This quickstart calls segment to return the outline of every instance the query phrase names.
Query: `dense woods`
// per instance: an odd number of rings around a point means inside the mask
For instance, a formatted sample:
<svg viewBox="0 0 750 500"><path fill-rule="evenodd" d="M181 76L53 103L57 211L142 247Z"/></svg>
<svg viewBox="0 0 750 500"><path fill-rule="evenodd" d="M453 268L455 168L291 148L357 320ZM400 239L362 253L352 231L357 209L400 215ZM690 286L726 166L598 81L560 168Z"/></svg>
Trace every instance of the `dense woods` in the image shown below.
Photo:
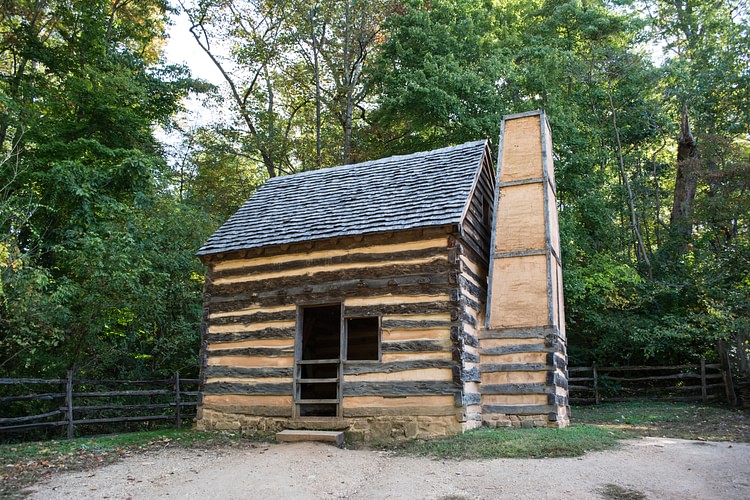
<svg viewBox="0 0 750 500"><path fill-rule="evenodd" d="M745 1L669 0L504 0L343 0L335 3L306 0L181 0L0 0L0 376L61 376L68 368L101 377L144 377L197 367L203 269L193 252L268 177L489 138L496 143L502 115L543 107L551 121L555 150L571 365L695 364L702 355L713 361L715 343L750 331L750 14ZM193 78L184 67L167 65L162 53L169 16L179 10L189 16L192 36L221 72L224 82L216 87ZM180 117L184 98L193 93L214 109L215 122L188 128ZM156 140L157 126L181 136L176 151Z"/></svg>

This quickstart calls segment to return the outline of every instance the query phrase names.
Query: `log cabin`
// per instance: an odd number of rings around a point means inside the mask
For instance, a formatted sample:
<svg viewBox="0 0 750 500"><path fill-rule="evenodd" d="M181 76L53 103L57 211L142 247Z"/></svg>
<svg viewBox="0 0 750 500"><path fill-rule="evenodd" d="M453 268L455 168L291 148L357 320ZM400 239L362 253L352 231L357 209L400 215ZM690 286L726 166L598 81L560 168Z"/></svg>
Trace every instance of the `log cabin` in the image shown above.
<svg viewBox="0 0 750 500"><path fill-rule="evenodd" d="M560 252L550 128L543 111L504 116L496 170L487 140L429 151L269 179L197 252L206 267L201 356L201 392L196 423L199 429L232 429L247 433L294 429L342 429L355 439L374 440L450 435L481 426L565 426L568 422L567 375Z"/></svg>

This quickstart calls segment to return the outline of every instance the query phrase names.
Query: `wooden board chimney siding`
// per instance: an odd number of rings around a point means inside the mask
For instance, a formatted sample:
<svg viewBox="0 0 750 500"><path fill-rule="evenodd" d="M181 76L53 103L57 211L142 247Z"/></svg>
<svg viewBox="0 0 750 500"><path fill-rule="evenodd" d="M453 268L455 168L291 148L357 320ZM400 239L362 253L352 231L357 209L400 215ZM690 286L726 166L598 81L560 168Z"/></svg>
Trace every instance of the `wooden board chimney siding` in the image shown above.
<svg viewBox="0 0 750 500"><path fill-rule="evenodd" d="M495 426L566 426L568 421L567 363L559 235L550 127L544 114L541 110L504 117L501 131L491 260L489 274L489 290L485 328L480 334L480 370L483 422Z"/></svg>

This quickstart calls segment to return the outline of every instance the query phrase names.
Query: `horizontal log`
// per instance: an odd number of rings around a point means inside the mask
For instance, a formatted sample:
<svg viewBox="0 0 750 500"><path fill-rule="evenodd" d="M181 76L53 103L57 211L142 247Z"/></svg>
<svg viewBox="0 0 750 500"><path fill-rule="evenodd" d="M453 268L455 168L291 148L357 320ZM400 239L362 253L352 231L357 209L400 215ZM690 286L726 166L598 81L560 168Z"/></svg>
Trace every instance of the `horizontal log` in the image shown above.
<svg viewBox="0 0 750 500"><path fill-rule="evenodd" d="M176 403L173 402L169 403L150 404L132 405L106 405L90 406L74 407L73 411L82 413L102 411L133 411L159 409L168 409L174 407ZM186 405L189 402L184 402L180 401L181 406ZM60 408L61 412L65 410L65 408Z"/></svg>
<svg viewBox="0 0 750 500"><path fill-rule="evenodd" d="M484 384L480 386L480 390L481 394L496 395L538 394L544 394L554 391L554 387L539 383L530 383L528 384Z"/></svg>
<svg viewBox="0 0 750 500"><path fill-rule="evenodd" d="M506 345L490 348L480 350L480 355L500 355L522 353L549 352L555 352L555 347L547 347L542 344L514 344L512 345Z"/></svg>
<svg viewBox="0 0 750 500"><path fill-rule="evenodd" d="M476 285L471 281L463 276L459 276L459 284L462 290L467 292L481 301L484 301L486 298L486 290L481 288Z"/></svg>
<svg viewBox="0 0 750 500"><path fill-rule="evenodd" d="M483 405L482 410L486 413L495 413L511 415L545 415L557 411L557 405Z"/></svg>
<svg viewBox="0 0 750 500"><path fill-rule="evenodd" d="M10 396L0 397L0 403L7 403L19 401L40 400L50 400L65 397L66 393L44 393L40 394L31 394L15 396Z"/></svg>
<svg viewBox="0 0 750 500"><path fill-rule="evenodd" d="M458 388L453 382L436 381L414 382L410 381L408 382L349 382L344 385L343 390L344 396L398 396L421 395L452 395L458 392Z"/></svg>
<svg viewBox="0 0 750 500"><path fill-rule="evenodd" d="M460 325L458 321L422 320L412 320L390 319L388 320L383 320L381 325L383 329L411 329L450 328Z"/></svg>
<svg viewBox="0 0 750 500"><path fill-rule="evenodd" d="M51 379L29 378L0 378L0 385L30 384L66 384L68 380L64 379Z"/></svg>
<svg viewBox="0 0 750 500"><path fill-rule="evenodd" d="M462 396L462 400L461 402L463 406L477 405L481 404L481 393L464 393Z"/></svg>
<svg viewBox="0 0 750 500"><path fill-rule="evenodd" d="M481 382L481 377L479 368L472 368L470 369L466 369L462 370L461 375L461 380L464 382Z"/></svg>
<svg viewBox="0 0 750 500"><path fill-rule="evenodd" d="M175 391L167 390L128 390L124 391L103 391L81 392L74 392L73 394L74 398L79 397L114 397L137 396L148 396L169 395L173 395Z"/></svg>
<svg viewBox="0 0 750 500"><path fill-rule="evenodd" d="M257 416L276 417L292 417L292 412L291 405L287 406L248 406L226 405L210 404L204 403L202 406L203 409L226 413Z"/></svg>
<svg viewBox="0 0 750 500"><path fill-rule="evenodd" d="M455 361L443 359L428 359L424 360L404 361L396 361L383 363L381 362L363 362L359 361L353 362L349 361L344 363L344 375L353 375L369 373L389 373L413 370L415 369L438 368L452 368L457 365Z"/></svg>
<svg viewBox="0 0 750 500"><path fill-rule="evenodd" d="M299 254L299 259L282 262L241 267L218 271L211 274L212 279L217 279L261 275L270 273L287 272L291 273L311 268L322 268L350 264L363 264L363 265L393 261L405 261L422 259L447 255L447 245L443 245L413 250L393 251L393 246L384 246L381 252L373 253L352 253L345 255L337 255L320 258L309 258L309 254Z"/></svg>
<svg viewBox="0 0 750 500"><path fill-rule="evenodd" d="M87 419L73 420L73 425L86 425L95 424L112 423L135 422L139 422L159 420L174 420L175 416L173 415L153 415L151 416L128 416L105 418Z"/></svg>
<svg viewBox="0 0 750 500"><path fill-rule="evenodd" d="M420 352L443 351L448 351L452 349L451 345L445 342L428 340L417 340L413 341L389 342L383 342L381 345L382 352Z"/></svg>
<svg viewBox="0 0 750 500"><path fill-rule="evenodd" d="M456 416L456 409L452 406L407 406L403 407L377 407L343 408L343 416L349 418L364 417L387 416Z"/></svg>
<svg viewBox="0 0 750 500"><path fill-rule="evenodd" d="M58 415L64 413L59 410L56 410L42 414L28 416L18 417L4 418L0 418L0 425L13 424L18 424L26 422L30 422Z"/></svg>
<svg viewBox="0 0 750 500"><path fill-rule="evenodd" d="M541 363L503 363L501 364L480 364L480 371L483 373L502 372L523 371L544 371L551 367Z"/></svg>
<svg viewBox="0 0 750 500"><path fill-rule="evenodd" d="M370 280L349 280L345 282L331 283L309 288L305 286L270 292L256 293L250 292L229 296L222 296L212 295L208 300L211 310L220 311L228 311L245 308L252 305L271 306L305 302L310 303L327 303L340 302L348 298L354 298L373 297L392 294L408 296L420 295L427 296L441 296L447 294L451 290L447 272L442 275L434 275L424 278L427 282L416 282L416 277L378 279Z"/></svg>
<svg viewBox="0 0 750 500"><path fill-rule="evenodd" d="M296 332L296 328L269 328L261 330L246 332L236 331L238 332L211 333L207 334L206 339L212 344L235 342L247 340L291 339L295 338Z"/></svg>
<svg viewBox="0 0 750 500"><path fill-rule="evenodd" d="M480 335L480 339L505 339L509 338L520 339L527 339L531 338L538 339L543 339L548 335L557 335L557 328L550 326L545 326L541 327L506 328L498 329L493 329L483 330Z"/></svg>
<svg viewBox="0 0 750 500"><path fill-rule="evenodd" d="M314 292L324 290L332 283L340 283L357 282L361 288L362 284L371 281L375 283L382 281L386 283L392 279L398 284L428 283L434 277L449 273L451 269L446 258L435 257L434 260L426 262L393 264L368 267L359 267L328 271L322 270L313 274L300 273L288 276L269 277L255 280L248 280L226 283L213 283L208 287L211 294L224 296L250 292L259 294L271 292L275 293L279 290L299 290L303 292Z"/></svg>
<svg viewBox="0 0 750 500"><path fill-rule="evenodd" d="M370 306L348 306L344 303L344 317L351 318L366 316L393 316L401 314L420 314L455 313L451 315L454 320L458 318L458 310L452 302L444 301L436 301L432 302L424 302L397 304L386 304Z"/></svg>
<svg viewBox="0 0 750 500"><path fill-rule="evenodd" d="M37 428L43 428L58 427L63 425L67 425L67 421L53 421L49 422L40 422L36 423L22 424L6 426L0 426L0 432L6 431L10 431L25 430Z"/></svg>
<svg viewBox="0 0 750 500"><path fill-rule="evenodd" d="M292 383L267 383L245 384L230 382L214 382L205 384L204 389L204 394L231 394L250 395L254 394L271 395L290 395L293 391Z"/></svg>
<svg viewBox="0 0 750 500"><path fill-rule="evenodd" d="M137 380L128 380L106 379L102 380L88 379L73 379L73 385L106 385L111 386L134 385L152 386L155 385L169 385L173 384L174 380L172 377L167 379Z"/></svg>
<svg viewBox="0 0 750 500"><path fill-rule="evenodd" d="M289 348L268 348L262 347L255 348L248 347L244 348L222 349L212 349L205 352L209 357L230 356L251 356L274 357L288 357L294 355L294 350Z"/></svg>
<svg viewBox="0 0 750 500"><path fill-rule="evenodd" d="M276 368L264 367L243 367L213 366L209 365L204 369L206 378L230 377L237 378L270 378L291 377L293 374L293 368L289 367L280 367Z"/></svg>
<svg viewBox="0 0 750 500"><path fill-rule="evenodd" d="M292 308L287 310L267 312L262 311L246 314L240 313L236 315L232 315L216 317L209 317L208 324L213 325L249 324L264 323L276 321L292 321L296 320L296 308Z"/></svg>
<svg viewBox="0 0 750 500"><path fill-rule="evenodd" d="M381 304L370 306L350 306L345 304L344 313L344 317L352 317L375 316L381 315L386 316L424 314L451 313L452 321L458 320L458 310L453 303L446 301L432 301L430 302L392 304Z"/></svg>

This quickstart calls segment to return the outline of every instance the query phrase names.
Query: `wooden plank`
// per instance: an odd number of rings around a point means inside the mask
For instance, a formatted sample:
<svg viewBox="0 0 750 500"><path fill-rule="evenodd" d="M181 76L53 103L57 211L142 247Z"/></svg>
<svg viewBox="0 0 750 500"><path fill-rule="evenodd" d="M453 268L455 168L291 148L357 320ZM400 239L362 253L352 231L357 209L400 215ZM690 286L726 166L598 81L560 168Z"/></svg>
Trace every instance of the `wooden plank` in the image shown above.
<svg viewBox="0 0 750 500"><path fill-rule="evenodd" d="M213 341L230 341L246 339L293 339L295 331L296 322L277 322L261 323L250 325L229 324L214 326L209 322L208 327L208 336Z"/></svg>
<svg viewBox="0 0 750 500"><path fill-rule="evenodd" d="M382 340L384 343L391 342L400 342L418 340L446 340L450 338L450 327L414 329L392 329L383 327L382 330Z"/></svg>
<svg viewBox="0 0 750 500"><path fill-rule="evenodd" d="M261 383L249 384L225 382L213 382L205 384L203 391L206 394L229 394L248 395L252 394L273 395L281 395L292 394L292 381L285 383Z"/></svg>
<svg viewBox="0 0 750 500"><path fill-rule="evenodd" d="M172 395L173 391L165 389L166 390L135 390L113 391L98 391L78 392L74 392L72 396L79 397L119 397L142 396Z"/></svg>
<svg viewBox="0 0 750 500"><path fill-rule="evenodd" d="M447 315L448 318L458 319L457 310L446 294L442 300L433 300L429 296L427 301L421 300L414 302L407 299L403 302L393 302L392 300L372 303L363 305L350 305L354 302L350 299L345 300L344 317L361 317L382 315L384 321L389 317L402 317L407 318L416 316L437 315ZM421 299L424 297L418 296L409 299Z"/></svg>
<svg viewBox="0 0 750 500"><path fill-rule="evenodd" d="M483 395L505 395L528 394L546 394L554 391L554 387L549 387L543 383L509 383L505 384L482 384L480 387L480 393Z"/></svg>
<svg viewBox="0 0 750 500"><path fill-rule="evenodd" d="M340 362L340 359L334 358L329 359L314 359L298 360L295 362L299 365L309 365L330 364L336 364Z"/></svg>
<svg viewBox="0 0 750 500"><path fill-rule="evenodd" d="M20 417L0 418L0 425L11 424L18 424L51 417L53 416L57 416L65 412L59 409L53 411L41 414Z"/></svg>
<svg viewBox="0 0 750 500"><path fill-rule="evenodd" d="M225 349L223 348L209 349L206 354L210 357L226 356L271 357L284 357L293 356L294 352L292 347L285 347L283 348L245 348Z"/></svg>
<svg viewBox="0 0 750 500"><path fill-rule="evenodd" d="M294 370L290 367L275 368L259 367L243 367L221 366L208 366L205 371L206 379L222 377L243 378L272 378L291 377Z"/></svg>
<svg viewBox="0 0 750 500"><path fill-rule="evenodd" d="M64 398L66 394L64 392L60 393L49 393L31 394L15 396L8 396L0 397L0 403L5 404L18 401L41 400L50 400L60 398Z"/></svg>
<svg viewBox="0 0 750 500"><path fill-rule="evenodd" d="M154 415L150 416L127 416L107 418L86 419L74 420L73 425L84 425L108 423L138 422L161 420L171 420L175 417L172 415Z"/></svg>
<svg viewBox="0 0 750 500"><path fill-rule="evenodd" d="M490 413L495 413L511 415L539 415L553 413L557 413L557 406L553 405L543 405L482 405L483 412Z"/></svg>
<svg viewBox="0 0 750 500"><path fill-rule="evenodd" d="M57 385L66 383L66 379L51 379L29 378L0 378L0 385L30 384L52 384Z"/></svg>
<svg viewBox="0 0 750 500"><path fill-rule="evenodd" d="M385 362L362 362L358 361L354 362L350 361L344 363L344 375L353 375L369 373L389 373L419 369L430 368L447 368L451 369L458 365L453 360L447 359L420 359L416 360Z"/></svg>
<svg viewBox="0 0 750 500"><path fill-rule="evenodd" d="M481 349L480 352L481 355L501 355L523 353L556 352L556 347L547 347L543 344L514 344L510 345L500 346L491 348Z"/></svg>
<svg viewBox="0 0 750 500"><path fill-rule="evenodd" d="M346 246L346 239L332 240L317 242L312 250L304 244L293 246L289 248L266 248L262 250L264 255L251 258L226 258L214 265L215 272L226 270L258 265L277 264L307 259L316 260L359 254L374 253L379 254L442 247L447 246L447 236L444 231L421 232L417 231L374 235L368 235L366 242L353 244L350 248L341 248ZM353 243L350 239L349 244Z"/></svg>
<svg viewBox="0 0 750 500"><path fill-rule="evenodd" d="M345 383L356 382L385 382L408 381L453 381L453 372L452 368L423 368L404 371L390 372L368 373L345 375L344 379Z"/></svg>
<svg viewBox="0 0 750 500"><path fill-rule="evenodd" d="M246 333L264 331L278 331L282 336L276 338L285 338L289 330L294 331L296 324L296 318L291 320L243 323L217 324L210 320L208 321L208 334L215 334L239 332ZM219 318L223 320L228 318Z"/></svg>
<svg viewBox="0 0 750 500"><path fill-rule="evenodd" d="M448 341L418 340L413 341L391 342L382 342L381 346L383 353L400 352L415 352L446 351L452 349L452 344Z"/></svg>
<svg viewBox="0 0 750 500"><path fill-rule="evenodd" d="M218 312L220 311L211 311L206 320L216 320L224 318L231 319L235 317L240 318L248 318L248 322L261 321L268 321L288 319L296 319L296 306L292 304L287 305L271 306L252 306L232 311Z"/></svg>
<svg viewBox="0 0 750 500"><path fill-rule="evenodd" d="M363 304L367 298L377 298L374 303L381 307L385 305L399 303L435 302L445 300L450 286L447 273L440 275L431 275L422 277L392 278L361 280L348 280L344 282L330 283L312 287L302 286L284 290L258 293L248 292L225 296L211 295L208 299L208 303L212 310L224 311L242 308L252 305L277 305L292 302L325 303L352 301L356 304L371 305L373 304ZM416 283L421 278L430 282ZM393 293L387 296L389 290Z"/></svg>
<svg viewBox="0 0 750 500"><path fill-rule="evenodd" d="M453 356L452 351L446 350L441 352L384 352L382 355L382 359L383 363L387 363L405 361L432 360L452 360Z"/></svg>
<svg viewBox="0 0 750 500"><path fill-rule="evenodd" d="M53 421L51 422L42 422L34 423L22 424L7 426L0 426L0 432L5 431L10 431L25 430L37 428L46 428L63 426L68 423L65 421Z"/></svg>
<svg viewBox="0 0 750 500"><path fill-rule="evenodd" d="M214 383L226 383L249 384L270 384L291 383L293 379L290 375L289 377L276 377L272 378L268 377L257 378L247 377L207 377L205 384Z"/></svg>
<svg viewBox="0 0 750 500"><path fill-rule="evenodd" d="M448 315L448 318L437 320L425 320L397 319L383 318L381 325L383 330L421 330L444 329L449 329L450 327L459 325L457 321L451 321Z"/></svg>
<svg viewBox="0 0 750 500"><path fill-rule="evenodd" d="M211 337L209 335L209 344L206 350L210 352L222 349L259 348L271 348L294 349L294 339L259 339L241 340L230 342L220 342L216 343L211 341Z"/></svg>
<svg viewBox="0 0 750 500"><path fill-rule="evenodd" d="M242 406L208 404L204 403L203 407L205 416L206 410L224 413L238 414L255 416L270 417L285 417L290 418L292 415L291 403L289 406L260 406L256 405Z"/></svg>
<svg viewBox="0 0 750 500"><path fill-rule="evenodd" d="M343 416L349 418L379 416L456 416L456 409L452 404L449 406L441 406L437 407L427 406L370 407L352 408L343 408Z"/></svg>
<svg viewBox="0 0 750 500"><path fill-rule="evenodd" d="M541 327L504 328L498 329L487 329L482 331L480 335L480 339L503 339L507 338L520 339L526 339L530 338L537 339L543 339L550 334L555 335L557 332L555 327L547 326L543 326ZM591 368L585 368L589 370Z"/></svg>
<svg viewBox="0 0 750 500"><path fill-rule="evenodd" d="M455 413L454 400L453 395L412 395L414 396L395 397L373 396L357 396L345 397L343 401L344 410L351 410L361 408L413 408L417 407L430 408L451 408L451 413Z"/></svg>
<svg viewBox="0 0 750 500"><path fill-rule="evenodd" d="M459 389L453 382L437 381L408 381L404 382L348 382L344 384L343 391L345 397L356 396L399 396L422 395L434 395L453 394L457 393Z"/></svg>
<svg viewBox="0 0 750 500"><path fill-rule="evenodd" d="M441 272L447 269L448 261L445 255L435 255L420 259L397 261L389 260L385 254L382 259L372 262L351 262L334 265L325 265L251 275L242 275L229 278L219 278L211 280L212 290L238 289L271 290L286 289L301 281L311 284L318 284L344 280L351 275L363 278L371 278L396 276L400 274L411 275L431 274L437 272Z"/></svg>
<svg viewBox="0 0 750 500"><path fill-rule="evenodd" d="M487 364L483 363L479 366L482 373L500 372L527 371L538 371L547 370L549 367L544 363L505 363Z"/></svg>
<svg viewBox="0 0 750 500"><path fill-rule="evenodd" d="M208 366L246 367L292 367L294 362L294 357L290 355L288 356L271 357L267 356L242 356L229 355L225 356L213 356L207 358Z"/></svg>
<svg viewBox="0 0 750 500"><path fill-rule="evenodd" d="M447 255L446 241L441 245L412 250L400 250L371 253L358 253L322 258L304 258L278 263L253 265L227 270L218 270L211 275L215 282L236 278L247 277L255 279L262 279L267 276L275 276L279 273L298 274L313 274L316 270L324 269L334 270L348 268L343 266L356 266L367 267L374 264L414 262Z"/></svg>
<svg viewBox="0 0 750 500"><path fill-rule="evenodd" d="M256 395L238 394L205 394L203 404L208 405L239 408L244 407L282 407L289 408L291 413L292 395L274 395L260 394Z"/></svg>

